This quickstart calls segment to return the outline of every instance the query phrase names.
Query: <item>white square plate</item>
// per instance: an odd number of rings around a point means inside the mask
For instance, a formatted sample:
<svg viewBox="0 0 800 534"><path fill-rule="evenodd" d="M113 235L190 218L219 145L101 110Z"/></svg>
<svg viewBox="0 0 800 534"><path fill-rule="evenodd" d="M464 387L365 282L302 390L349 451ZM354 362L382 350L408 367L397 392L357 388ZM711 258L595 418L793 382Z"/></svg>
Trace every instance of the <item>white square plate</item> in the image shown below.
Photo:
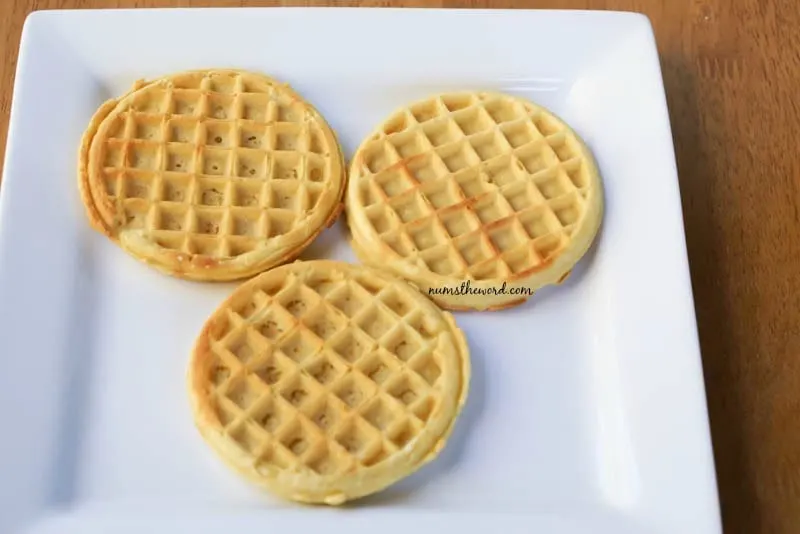
<svg viewBox="0 0 800 534"><path fill-rule="evenodd" d="M0 442L0 532L234 532L295 527L295 532L406 532L441 529L522 531L554 534L719 533L720 521L670 128L654 39L647 18L636 14L599 12L279 9L48 12L33 14L24 26L0 206L0 397L5 435ZM220 464L192 426L184 382L188 351L203 321L234 286L181 282L141 265L88 227L79 200L74 169L79 138L96 106L123 91L137 78L207 66L232 66L262 71L290 83L319 108L339 134L348 156L377 121L401 104L442 89L487 88L519 94L547 106L572 124L594 150L606 184L607 213L599 240L566 285L541 291L524 306L503 312L456 314L472 347L474 374L468 405L445 452L437 461L387 491L345 510L298 507L253 490ZM340 224L325 233L303 256L353 259Z"/></svg>

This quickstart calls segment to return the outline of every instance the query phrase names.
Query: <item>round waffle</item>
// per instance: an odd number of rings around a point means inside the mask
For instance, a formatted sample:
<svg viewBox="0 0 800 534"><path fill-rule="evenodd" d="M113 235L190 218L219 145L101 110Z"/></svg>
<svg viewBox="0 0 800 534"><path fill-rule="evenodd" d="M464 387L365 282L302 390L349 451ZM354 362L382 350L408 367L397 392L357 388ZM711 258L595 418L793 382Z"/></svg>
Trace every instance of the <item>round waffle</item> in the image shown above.
<svg viewBox="0 0 800 534"><path fill-rule="evenodd" d="M566 124L545 109L523 99L492 92L447 93L414 103L393 113L359 147L350 166L346 208L355 251L365 263L386 268L412 282L444 308L456 309L498 309L521 303L541 286L562 281L591 245L600 224L603 209L602 184L588 148Z"/></svg>
<svg viewBox="0 0 800 534"><path fill-rule="evenodd" d="M318 112L287 86L255 73L232 70L205 70L179 73L146 83L140 81L128 94L106 103L97 111L82 139L79 161L79 178L83 202L92 225L138 258L170 274L195 280L230 280L249 276L296 257L339 213L344 190L343 159L334 134Z"/></svg>
<svg viewBox="0 0 800 534"><path fill-rule="evenodd" d="M335 505L381 490L433 459L443 448L467 395L470 368L468 347L453 318L405 282L364 267L333 261L294 262L266 272L240 286L210 317L196 343L189 368L189 388L196 425L207 442L234 469L257 484L291 500Z"/></svg>

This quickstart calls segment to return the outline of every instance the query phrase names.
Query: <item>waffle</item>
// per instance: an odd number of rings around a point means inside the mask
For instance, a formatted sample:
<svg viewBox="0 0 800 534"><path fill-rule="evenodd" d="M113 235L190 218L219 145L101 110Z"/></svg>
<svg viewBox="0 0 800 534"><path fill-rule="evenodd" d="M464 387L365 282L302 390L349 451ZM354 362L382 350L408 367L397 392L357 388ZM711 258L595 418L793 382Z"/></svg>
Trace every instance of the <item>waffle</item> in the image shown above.
<svg viewBox="0 0 800 534"><path fill-rule="evenodd" d="M452 309L498 309L521 303L541 286L562 281L588 249L600 225L603 209L602 186L593 158L583 142L565 123L541 107L520 98L489 92L440 94L392 113L359 147L350 165L346 207L354 250L363 262L386 269L414 283L440 305Z"/></svg>
<svg viewBox="0 0 800 534"><path fill-rule="evenodd" d="M260 74L230 70L207 70L178 73L150 82L138 82L128 94L104 104L96 113L82 139L79 161L79 182L90 224L136 257L172 275L195 280L232 280L252 275L295 257L338 215L344 190L343 159L334 134L319 113L288 87Z"/></svg>
<svg viewBox="0 0 800 534"><path fill-rule="evenodd" d="M197 339L189 369L189 388L196 425L209 445L235 470L253 482L289 500L335 505L381 490L433 459L443 448L467 394L470 368L468 346L450 314L442 311L404 281L361 266L322 260L288 264L263 273L242 285L214 312Z"/></svg>

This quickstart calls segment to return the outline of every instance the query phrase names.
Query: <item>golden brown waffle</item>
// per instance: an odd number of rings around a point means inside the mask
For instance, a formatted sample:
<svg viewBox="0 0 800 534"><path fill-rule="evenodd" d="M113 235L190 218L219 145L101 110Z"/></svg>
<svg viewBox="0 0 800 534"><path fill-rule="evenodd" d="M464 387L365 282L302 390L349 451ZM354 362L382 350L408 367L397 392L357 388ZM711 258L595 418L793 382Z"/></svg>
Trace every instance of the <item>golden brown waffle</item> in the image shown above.
<svg viewBox="0 0 800 534"><path fill-rule="evenodd" d="M139 82L131 92L102 106L94 116L81 144L79 172L82 195L92 225L119 243L127 252L170 274L197 280L227 280L245 277L284 262L299 254L338 214L344 189L343 158L333 133L319 113L287 86L255 73L230 70L207 70L178 73L149 83Z"/></svg>
<svg viewBox="0 0 800 534"><path fill-rule="evenodd" d="M227 463L250 480L286 498L302 502L339 504L383 489L433 459L444 446L468 392L469 356L465 339L452 318L403 281L363 267L332 261L295 262L269 271L243 284L211 316L197 340L189 370L189 387L196 424L207 442Z"/></svg>
<svg viewBox="0 0 800 534"><path fill-rule="evenodd" d="M363 262L385 268L414 283L440 305L453 309L497 309L523 302L532 291L546 284L560 282L589 248L600 225L603 203L601 182L591 154L575 133L557 117L531 102L504 94L485 92L438 95L396 111L362 143L351 163L346 205L355 250ZM468 281L469 293L454 294Z"/></svg>

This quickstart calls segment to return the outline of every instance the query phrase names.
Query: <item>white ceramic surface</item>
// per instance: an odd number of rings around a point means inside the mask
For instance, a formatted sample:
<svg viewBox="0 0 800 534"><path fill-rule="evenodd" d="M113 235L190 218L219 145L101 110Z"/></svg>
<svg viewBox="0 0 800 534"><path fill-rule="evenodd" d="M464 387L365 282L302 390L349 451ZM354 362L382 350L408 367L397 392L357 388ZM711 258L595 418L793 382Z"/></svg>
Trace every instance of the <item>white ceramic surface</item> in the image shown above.
<svg viewBox="0 0 800 534"><path fill-rule="evenodd" d="M0 204L0 400L3 434L0 440L0 532L227 532L287 528L333 532L487 531L491 529L558 534L718 533L721 529L671 135L655 43L649 22L641 15L609 12L268 9L43 12L33 14L24 25ZM125 91L136 78L207 66L232 66L263 71L290 83L318 107L339 134L348 156L376 122L403 103L445 89L484 88L520 94L551 108L574 126L594 151L606 183L607 212L599 240L564 287L543 290L527 304L505 312L456 315L472 346L474 375L467 408L441 459L390 489L346 511L296 507L255 491L219 463L192 426L184 383L188 351L202 323L234 285L207 285L176 280L144 267L88 227L80 205L74 172L79 138L92 112L103 100ZM325 233L302 257L353 258L340 224Z"/></svg>

